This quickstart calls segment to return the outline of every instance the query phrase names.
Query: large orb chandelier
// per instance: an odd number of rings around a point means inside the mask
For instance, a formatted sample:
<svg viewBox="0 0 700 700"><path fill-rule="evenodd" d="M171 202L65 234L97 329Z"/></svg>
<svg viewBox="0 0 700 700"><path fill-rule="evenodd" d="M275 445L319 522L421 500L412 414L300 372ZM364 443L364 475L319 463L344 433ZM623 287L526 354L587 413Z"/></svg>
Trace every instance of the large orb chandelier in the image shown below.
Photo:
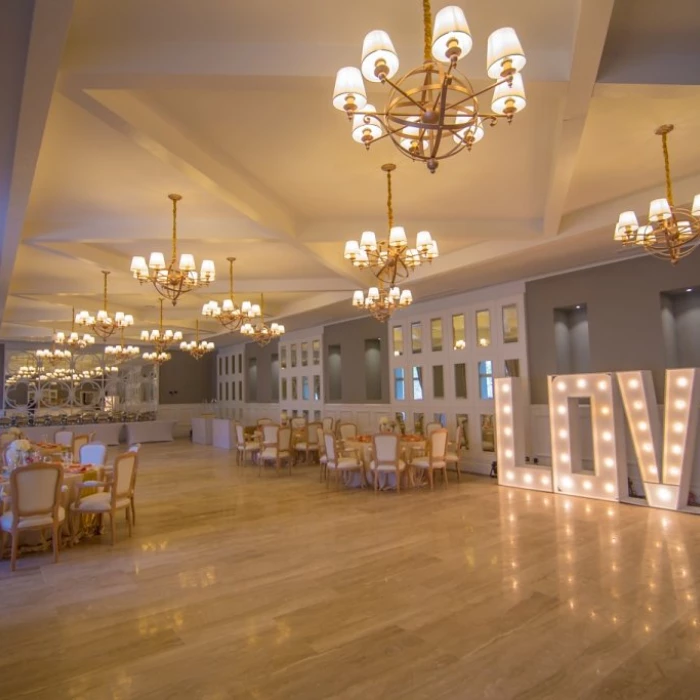
<svg viewBox="0 0 700 700"><path fill-rule="evenodd" d="M398 280L407 278L410 272L423 263L429 263L439 255L437 243L428 231L422 231L417 234L415 248L409 248L404 227L394 225L391 174L396 167L393 163L381 166L387 177L387 214L389 235L388 240L377 241L374 231L364 231L359 242L352 239L345 244L344 257L359 269L369 269L378 280L392 289Z"/></svg>
<svg viewBox="0 0 700 700"><path fill-rule="evenodd" d="M181 342L180 346L180 350L189 353L194 359L199 360L206 354L213 351L215 349L215 345L213 342L199 339L199 320L196 320L196 335L194 340L188 342L186 341Z"/></svg>
<svg viewBox="0 0 700 700"><path fill-rule="evenodd" d="M358 308L362 308L369 312L375 319L381 322L386 322L397 308L410 306L412 302L412 295L410 290L405 289L401 292L398 287L386 287L381 281L378 287L370 287L366 295L361 289L354 292L352 304Z"/></svg>
<svg viewBox="0 0 700 700"><path fill-rule="evenodd" d="M151 252L148 264L143 256L133 256L130 269L135 279L142 283L151 282L159 294L176 305L178 298L184 293L206 286L215 281L215 267L213 261L203 259L199 275L197 272L194 256L190 254L181 254L178 265L177 250L177 202L181 200L182 196L178 194L168 194L169 198L172 202L172 245L170 261L166 266L165 255L161 252Z"/></svg>
<svg viewBox="0 0 700 700"><path fill-rule="evenodd" d="M369 149L372 144L388 136L402 154L414 160L425 162L431 173L435 173L440 161L471 147L483 138L485 125L494 126L500 118L511 122L515 114L525 109L526 101L521 72L527 62L515 30L509 27L498 29L489 36L487 56L487 75L494 81L482 89L475 89L468 78L457 70L457 63L471 51L472 40L464 12L457 6L442 7L432 23L430 0L423 0L424 44L424 63L395 80L399 67L399 59L388 33L381 30L373 30L366 35L363 45L361 68L345 67L338 70L333 96L333 106L346 113L352 125L352 138ZM367 100L363 76L367 81L386 84L391 88L384 110L379 112ZM485 111L480 107L479 98L492 91L491 111Z"/></svg>
<svg viewBox="0 0 700 700"><path fill-rule="evenodd" d="M240 307L233 301L233 263L237 260L233 257L228 257L229 267L229 298L222 301L221 307L216 301L212 300L204 304L202 310L202 315L215 319L225 328L233 332L239 330L243 323L260 315L260 309L258 305L254 305L249 301L243 301Z"/></svg>
<svg viewBox="0 0 700 700"><path fill-rule="evenodd" d="M247 320L240 329L241 334L247 337L262 347L266 346L269 342L275 338L279 338L285 331L284 325L273 322L268 326L264 320L264 298L262 292L258 315L259 319L254 324Z"/></svg>
<svg viewBox="0 0 700 700"><path fill-rule="evenodd" d="M152 343L154 347L154 351L143 353L142 358L148 362L156 364L161 364L171 359L171 354L165 351L174 343L181 341L183 339L181 331L174 331L163 328L163 304L164 298L159 298L159 327L150 331L144 330L141 333L141 340Z"/></svg>
<svg viewBox="0 0 700 700"><path fill-rule="evenodd" d="M99 310L95 316L91 315L88 311L84 310L80 311L75 317L75 321L78 325L92 329L94 333L104 340L110 337L119 329L134 325L134 317L130 314L125 314L120 311L115 313L114 317L110 316L108 309L108 277L111 272L102 270L104 278L103 283L103 308Z"/></svg>
<svg viewBox="0 0 700 700"><path fill-rule="evenodd" d="M124 337L124 330L122 327L121 332L120 343L116 345L112 345L105 347L105 355L116 362L121 363L137 358L140 354L140 347L132 345L126 345Z"/></svg>
<svg viewBox="0 0 700 700"><path fill-rule="evenodd" d="M666 197L652 200L650 204L647 224L640 226L634 211L628 211L621 213L615 229L614 240L620 242L625 246L636 245L652 255L669 260L674 265L682 258L690 254L699 242L700 232L700 194L695 195L690 210L674 205L667 140L669 134L675 127L671 124L659 126L654 133L661 136L665 173Z"/></svg>
<svg viewBox="0 0 700 700"><path fill-rule="evenodd" d="M96 339L90 333L78 334L75 330L75 309L73 308L71 312L71 331L68 336L62 331L56 332L53 337L54 343L57 345L66 345L71 348L81 350L94 344Z"/></svg>

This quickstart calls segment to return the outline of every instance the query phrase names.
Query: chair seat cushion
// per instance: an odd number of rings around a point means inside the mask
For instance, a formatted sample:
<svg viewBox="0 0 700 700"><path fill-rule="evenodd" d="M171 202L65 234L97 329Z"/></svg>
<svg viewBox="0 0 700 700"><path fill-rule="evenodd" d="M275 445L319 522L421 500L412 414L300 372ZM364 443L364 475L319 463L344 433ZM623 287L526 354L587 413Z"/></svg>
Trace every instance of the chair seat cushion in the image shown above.
<svg viewBox="0 0 700 700"><path fill-rule="evenodd" d="M430 462L428 457L420 457L422 458L415 459L411 462L411 466L423 469L430 469ZM446 461L442 460L437 460L433 462L433 468L441 469L446 466Z"/></svg>
<svg viewBox="0 0 700 700"><path fill-rule="evenodd" d="M276 447L267 447L262 451L260 456L262 460L276 460L278 456L278 451ZM279 454L280 458L288 457L290 454L289 450L282 450Z"/></svg>
<svg viewBox="0 0 700 700"><path fill-rule="evenodd" d="M82 512L109 512L111 509L111 494L108 492L102 492L89 495L81 499L79 504L73 503L70 509ZM131 504L129 498L121 498L116 501L116 509L125 508Z"/></svg>
<svg viewBox="0 0 700 700"><path fill-rule="evenodd" d="M244 443L244 446L239 443L238 448L240 450L252 450L259 449L261 445L257 442L253 441L249 441Z"/></svg>
<svg viewBox="0 0 700 700"><path fill-rule="evenodd" d="M377 464L373 459L370 463L370 469L373 471L396 471L396 468L394 464L382 463ZM398 466L399 471L403 471L405 468L405 462L399 459Z"/></svg>
<svg viewBox="0 0 700 700"><path fill-rule="evenodd" d="M460 456L455 453L447 453L445 456L445 461L449 463L455 462L455 463L460 461Z"/></svg>
<svg viewBox="0 0 700 700"><path fill-rule="evenodd" d="M327 465L329 469L347 470L361 469L361 466L356 459L349 457L341 457L335 465L331 463Z"/></svg>
<svg viewBox="0 0 700 700"><path fill-rule="evenodd" d="M320 461L322 464L326 464L327 462L327 456L325 455L321 455L320 457Z"/></svg>
<svg viewBox="0 0 700 700"><path fill-rule="evenodd" d="M297 442L295 445L295 450L306 451L307 449L312 450L318 450L318 443Z"/></svg>
<svg viewBox="0 0 700 700"><path fill-rule="evenodd" d="M51 526L53 521L51 515L37 515L31 516L20 517L18 525L19 530L45 526ZM14 519L12 511L8 511L0 517L0 529L10 533L12 529ZM58 523L65 521L65 511L63 507L58 507Z"/></svg>

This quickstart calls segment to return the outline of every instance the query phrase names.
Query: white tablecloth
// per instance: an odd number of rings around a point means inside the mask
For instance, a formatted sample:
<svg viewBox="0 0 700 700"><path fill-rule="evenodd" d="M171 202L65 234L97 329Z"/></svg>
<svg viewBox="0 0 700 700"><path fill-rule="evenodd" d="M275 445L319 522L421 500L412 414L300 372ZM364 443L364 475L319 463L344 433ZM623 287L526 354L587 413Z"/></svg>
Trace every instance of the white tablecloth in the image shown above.
<svg viewBox="0 0 700 700"><path fill-rule="evenodd" d="M46 435L49 442L53 441L55 432L59 430L70 430L74 435L95 433L94 441L103 443L106 445L118 445L124 424L122 423L100 423L98 424L92 424L72 425L63 427L59 426L41 426L25 427L21 428L22 432L33 442L42 441Z"/></svg>
<svg viewBox="0 0 700 700"><path fill-rule="evenodd" d="M127 444L159 442L169 442L174 440L173 432L177 421L161 420L149 421L129 423L125 424Z"/></svg>
<svg viewBox="0 0 700 700"><path fill-rule="evenodd" d="M195 417L192 420L192 442L197 444L210 445L212 444L212 428L213 418Z"/></svg>
<svg viewBox="0 0 700 700"><path fill-rule="evenodd" d="M364 465L364 475L360 473L352 473L348 480L347 486L358 488L362 486L366 483L373 487L374 483L373 479L374 473L370 470L371 452L372 444L364 442L349 440L345 440L345 449L359 455ZM412 457L412 452L426 449L424 441L402 441L400 443L400 458L407 462L406 473L408 470L408 463ZM380 473L380 480L379 485L381 489L395 489L396 485L394 472L387 473ZM405 479L401 480L402 489L407 487Z"/></svg>
<svg viewBox="0 0 700 700"><path fill-rule="evenodd" d="M212 424L212 442L213 446L230 450L235 449L235 430L233 421L226 419L213 419Z"/></svg>

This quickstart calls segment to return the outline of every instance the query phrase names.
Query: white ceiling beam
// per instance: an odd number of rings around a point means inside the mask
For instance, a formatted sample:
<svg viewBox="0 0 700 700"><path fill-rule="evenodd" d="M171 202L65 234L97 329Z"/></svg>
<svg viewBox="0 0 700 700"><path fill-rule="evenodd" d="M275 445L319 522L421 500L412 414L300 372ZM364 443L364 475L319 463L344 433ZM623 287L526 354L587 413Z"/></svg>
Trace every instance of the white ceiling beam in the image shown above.
<svg viewBox="0 0 700 700"><path fill-rule="evenodd" d="M12 172L7 174L10 183L5 220L0 222L2 247L0 259L0 320L6 304L11 276L23 228L37 161L65 41L73 12L74 0L35 0L29 45L27 50L24 80L16 135Z"/></svg>
<svg viewBox="0 0 700 700"><path fill-rule="evenodd" d="M569 82L553 144L553 159L549 173L549 180L543 220L544 234L552 237L558 233L575 167L589 109L611 19L614 0L578 0L578 13Z"/></svg>

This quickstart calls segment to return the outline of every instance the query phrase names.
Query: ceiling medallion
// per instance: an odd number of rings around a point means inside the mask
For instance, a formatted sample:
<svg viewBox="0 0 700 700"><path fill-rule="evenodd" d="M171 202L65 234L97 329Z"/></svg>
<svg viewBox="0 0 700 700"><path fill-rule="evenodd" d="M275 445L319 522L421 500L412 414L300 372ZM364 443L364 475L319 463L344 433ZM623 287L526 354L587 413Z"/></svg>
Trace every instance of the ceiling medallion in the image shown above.
<svg viewBox="0 0 700 700"><path fill-rule="evenodd" d="M159 365L171 359L171 355L167 350L173 343L181 341L183 339L181 331L163 330L163 303L164 299L160 297L159 302L160 309L159 312L159 328L151 331L143 330L141 333L141 340L145 342L149 342L153 344L154 348L153 352L145 352L141 357L147 361Z"/></svg>
<svg viewBox="0 0 700 700"><path fill-rule="evenodd" d="M674 129L674 125L662 125L654 132L661 137L665 171L666 197L652 200L649 207L648 223L640 227L634 210L621 213L615 229L614 240L620 242L625 246L636 245L652 255L669 260L674 264L691 253L699 242L700 232L700 194L695 195L690 210L674 205L667 140L668 134Z"/></svg>
<svg viewBox="0 0 700 700"><path fill-rule="evenodd" d="M177 202L181 200L182 196L178 194L169 194L169 198L172 202L172 245L170 261L166 266L165 255L161 252L152 252L147 265L145 258L141 256L134 256L132 260L130 270L135 278L141 283L151 282L158 293L163 297L170 300L176 305L178 298L183 294L206 286L215 281L215 267L213 261L203 259L199 275L197 272L194 256L190 254L181 254L178 266L177 251Z"/></svg>
<svg viewBox="0 0 700 700"><path fill-rule="evenodd" d="M258 305L254 305L249 301L243 301L240 307L234 302L233 289L233 263L237 260L233 257L228 257L229 267L229 298L224 300L220 307L217 301L212 300L204 304L202 310L202 315L215 319L225 328L233 332L239 330L245 321L260 315L260 309Z"/></svg>
<svg viewBox="0 0 700 700"><path fill-rule="evenodd" d="M213 342L204 340L200 341L199 338L199 321L197 318L196 323L196 339L188 342L184 340L180 345L180 350L189 353L194 359L199 360L206 354L213 351L215 349L215 345Z"/></svg>
<svg viewBox="0 0 700 700"><path fill-rule="evenodd" d="M388 136L402 154L413 160L425 162L431 173L435 173L440 161L471 147L483 138L485 125L494 126L500 118L511 122L515 114L523 110L527 104L521 72L527 62L515 30L509 27L498 29L489 36L487 56L487 74L493 81L485 89L476 90L468 78L457 70L457 63L472 49L472 39L464 13L460 7L450 6L440 9L433 22L429 0L423 0L424 46L424 63L395 80L399 67L399 59L388 33L376 29L368 33L363 42L361 69L346 66L338 71L333 96L333 107L345 112L352 125L352 139L368 148L375 142ZM391 88L384 110L379 112L367 100L363 76L368 81L387 85ZM479 98L492 91L491 112L480 109Z"/></svg>
<svg viewBox="0 0 700 700"><path fill-rule="evenodd" d="M262 292L259 308L259 320L254 324L247 320L240 329L241 333L262 347L266 346L269 342L275 338L279 338L285 331L284 325L273 322L268 326L264 321L264 300ZM257 307L257 305L252 306Z"/></svg>
<svg viewBox="0 0 700 700"><path fill-rule="evenodd" d="M132 314L125 314L121 311L115 313L114 317L110 316L108 310L108 277L111 272L102 270L104 278L103 285L103 308L98 311L96 316L92 316L88 311L84 310L80 311L75 317L75 323L81 326L90 328L96 335L105 340L115 333L118 329L131 326L135 323Z"/></svg>
<svg viewBox="0 0 700 700"><path fill-rule="evenodd" d="M381 169L387 174L387 202L388 240L377 241L374 231L364 231L359 242L352 240L345 244L344 257L359 269L369 269L375 277L387 287L393 288L398 280L407 278L411 271L423 263L429 263L439 255L437 243L428 231L417 232L415 248L409 248L404 227L394 225L391 174L397 166L393 164L384 164Z"/></svg>

